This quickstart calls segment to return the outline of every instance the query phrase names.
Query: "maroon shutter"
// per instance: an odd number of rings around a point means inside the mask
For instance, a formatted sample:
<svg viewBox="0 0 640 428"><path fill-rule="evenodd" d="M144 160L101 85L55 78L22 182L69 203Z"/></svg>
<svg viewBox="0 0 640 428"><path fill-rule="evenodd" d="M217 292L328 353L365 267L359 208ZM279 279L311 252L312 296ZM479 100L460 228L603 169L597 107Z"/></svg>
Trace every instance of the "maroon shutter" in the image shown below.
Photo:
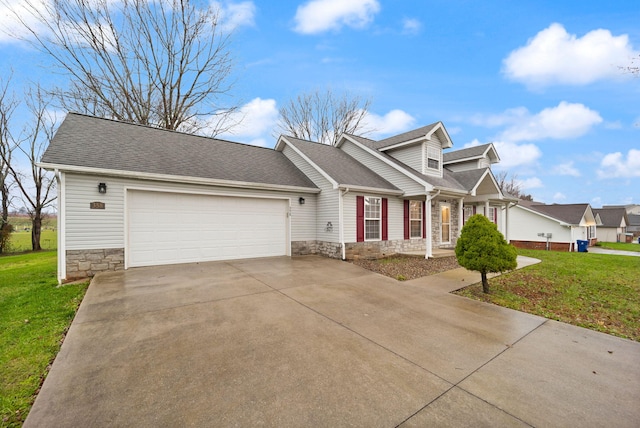
<svg viewBox="0 0 640 428"><path fill-rule="evenodd" d="M410 218L409 209L410 201L408 200L404 200L404 239L406 240L410 239Z"/></svg>
<svg viewBox="0 0 640 428"><path fill-rule="evenodd" d="M382 240L384 241L388 240L388 202L387 198L382 198Z"/></svg>
<svg viewBox="0 0 640 428"><path fill-rule="evenodd" d="M494 213L493 217L494 217L493 221L497 226L497 208L494 208Z"/></svg>
<svg viewBox="0 0 640 428"><path fill-rule="evenodd" d="M357 233L357 242L363 242L365 234L364 231L364 196L356 196L356 219L357 225L356 229Z"/></svg>
<svg viewBox="0 0 640 428"><path fill-rule="evenodd" d="M422 203L422 237L425 238L427 237L426 232L426 225L427 221L426 216L426 203L424 200Z"/></svg>

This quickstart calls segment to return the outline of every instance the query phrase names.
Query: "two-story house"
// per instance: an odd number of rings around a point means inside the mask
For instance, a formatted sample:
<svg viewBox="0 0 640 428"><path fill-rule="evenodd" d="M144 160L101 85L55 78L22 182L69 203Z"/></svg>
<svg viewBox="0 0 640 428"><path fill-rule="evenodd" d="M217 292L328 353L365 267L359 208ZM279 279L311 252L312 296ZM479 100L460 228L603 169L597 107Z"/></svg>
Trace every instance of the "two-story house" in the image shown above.
<svg viewBox="0 0 640 428"><path fill-rule="evenodd" d="M92 275L97 272L140 266L258 257L316 254L345 259L421 251L430 258L436 248L453 248L466 218L480 212L492 220L507 238L509 205L515 203L501 192L489 167L500 160L492 144L451 151L452 140L441 122L378 141L344 134L335 147L285 136L279 138L274 149L253 146L70 113L62 123L44 155L40 165L55 172L58 184L58 247L60 280Z"/></svg>

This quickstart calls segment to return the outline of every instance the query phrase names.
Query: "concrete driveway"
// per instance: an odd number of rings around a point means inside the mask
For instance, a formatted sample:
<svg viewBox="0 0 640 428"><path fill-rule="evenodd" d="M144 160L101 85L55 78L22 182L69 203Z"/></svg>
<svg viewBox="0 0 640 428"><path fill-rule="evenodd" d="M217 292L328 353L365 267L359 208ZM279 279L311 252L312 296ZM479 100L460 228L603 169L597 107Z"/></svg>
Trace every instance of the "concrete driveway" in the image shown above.
<svg viewBox="0 0 640 428"><path fill-rule="evenodd" d="M640 426L640 344L453 295L448 291L479 280L479 274L461 269L402 283L344 262L317 257L259 259L135 269L98 275L93 281L25 425L35 427L84 426L344 426L382 427L439 426Z"/></svg>

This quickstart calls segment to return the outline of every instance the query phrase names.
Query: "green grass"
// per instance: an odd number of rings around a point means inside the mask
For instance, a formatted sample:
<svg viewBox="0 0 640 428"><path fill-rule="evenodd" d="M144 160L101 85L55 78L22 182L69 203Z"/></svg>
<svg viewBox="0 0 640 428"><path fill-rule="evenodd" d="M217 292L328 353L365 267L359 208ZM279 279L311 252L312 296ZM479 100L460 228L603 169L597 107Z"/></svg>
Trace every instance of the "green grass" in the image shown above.
<svg viewBox="0 0 640 428"><path fill-rule="evenodd" d="M518 249L519 254L540 259L542 263L504 274L490 280L491 295L482 294L481 284L477 284L458 291L457 294L580 326L633 340L640 341L640 257L634 257L586 253L525 250Z"/></svg>
<svg viewBox="0 0 640 428"><path fill-rule="evenodd" d="M1 419L0 426L20 426L27 414L49 366L59 350L63 336L68 328L85 293L88 284L73 284L57 287L56 272L56 252L52 251L6 256L0 257L0 368L0 407Z"/></svg>
<svg viewBox="0 0 640 428"><path fill-rule="evenodd" d="M623 243L603 242L599 242L597 245L598 247L616 250L639 252L640 252L640 245L636 243Z"/></svg>
<svg viewBox="0 0 640 428"><path fill-rule="evenodd" d="M10 237L7 253L19 253L32 250L31 239L31 231L24 231L22 232L13 232ZM57 232L54 230L43 230L41 233L41 238L40 243L43 250L53 250L57 249Z"/></svg>

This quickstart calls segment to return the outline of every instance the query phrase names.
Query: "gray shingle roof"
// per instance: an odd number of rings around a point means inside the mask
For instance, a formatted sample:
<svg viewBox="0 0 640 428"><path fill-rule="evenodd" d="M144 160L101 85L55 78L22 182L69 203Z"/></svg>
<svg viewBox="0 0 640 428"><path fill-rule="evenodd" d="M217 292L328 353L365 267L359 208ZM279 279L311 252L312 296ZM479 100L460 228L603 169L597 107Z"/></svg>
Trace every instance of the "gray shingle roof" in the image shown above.
<svg viewBox="0 0 640 428"><path fill-rule="evenodd" d="M410 131L378 141L374 143L373 148L380 149L404 142L414 140L423 137L431 131L440 122L438 122Z"/></svg>
<svg viewBox="0 0 640 428"><path fill-rule="evenodd" d="M594 215L599 214L603 227L620 227L623 219L627 220L626 210L623 206L619 208L609 208L593 209Z"/></svg>
<svg viewBox="0 0 640 428"><path fill-rule="evenodd" d="M632 226L640 226L640 215L628 214L629 225Z"/></svg>
<svg viewBox="0 0 640 428"><path fill-rule="evenodd" d="M470 191L474 188L483 175L489 168L485 168L481 169L476 169L456 172L452 173L453 177L460 183L462 184L465 190Z"/></svg>
<svg viewBox="0 0 640 428"><path fill-rule="evenodd" d="M298 139L293 137L285 136L284 138L291 143L331 177L339 184L346 185L368 187L389 190L401 190L359 162L342 150L333 146Z"/></svg>
<svg viewBox="0 0 640 428"><path fill-rule="evenodd" d="M579 224L589 206L587 203L579 204L559 204L547 205L539 203L522 201L521 199L518 204L551 217L571 225L575 225Z"/></svg>
<svg viewBox="0 0 640 428"><path fill-rule="evenodd" d="M462 159L473 158L477 158L483 156L485 152L491 145L491 143L487 143L489 144L480 145L458 150L445 152L443 154L443 163L448 163Z"/></svg>
<svg viewBox="0 0 640 428"><path fill-rule="evenodd" d="M442 178L424 174L414 169L390 155L384 152L379 151L376 147L377 142L367 138L350 135L350 137L367 147L376 151L386 159L400 166L410 172L417 177L430 184L438 188L455 190L468 192L477 184L477 180L471 184L470 182L473 176L477 176L478 181L485 170L477 170L469 172L465 171L457 172L453 172L444 167L442 171ZM420 131L415 138L425 134L434 127L437 123L432 124L418 129L422 130L430 128L425 132ZM411 131L403 135L411 134L415 131Z"/></svg>
<svg viewBox="0 0 640 428"><path fill-rule="evenodd" d="M316 188L312 181L298 169L282 153L275 150L210 138L70 113L61 125L42 158L42 163L71 166L199 178L276 185Z"/></svg>

